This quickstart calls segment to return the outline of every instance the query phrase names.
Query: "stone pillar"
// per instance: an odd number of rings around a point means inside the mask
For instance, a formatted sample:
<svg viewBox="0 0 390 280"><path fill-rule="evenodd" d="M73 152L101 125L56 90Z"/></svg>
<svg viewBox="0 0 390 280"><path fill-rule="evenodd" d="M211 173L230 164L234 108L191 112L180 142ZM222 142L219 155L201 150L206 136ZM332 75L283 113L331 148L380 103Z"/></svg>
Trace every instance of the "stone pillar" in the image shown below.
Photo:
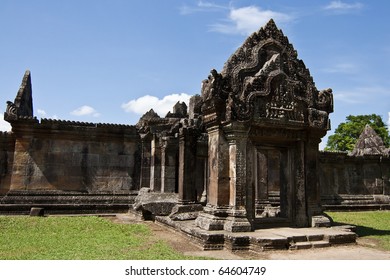
<svg viewBox="0 0 390 280"><path fill-rule="evenodd" d="M176 171L177 173L176 166L176 155L178 148L178 140L173 137L162 137L161 154L161 193L174 193L175 191L176 180L177 176Z"/></svg>
<svg viewBox="0 0 390 280"><path fill-rule="evenodd" d="M268 164L266 151L256 149L255 147L254 151L253 162L254 168L254 172L253 177L254 175L255 197L255 213L258 214L263 212L265 206L269 205L268 192Z"/></svg>
<svg viewBox="0 0 390 280"><path fill-rule="evenodd" d="M151 162L151 142L152 136L149 134L143 134L145 135L141 135L141 165L140 184L140 188L150 188L150 184Z"/></svg>
<svg viewBox="0 0 390 280"><path fill-rule="evenodd" d="M319 144L321 140L320 136L309 138L306 144L305 149L306 171L305 169L306 185L307 213L308 219L312 227L330 226L331 222L329 218L324 215L322 210L321 203L320 191L319 186L319 176L317 168L318 166L318 152Z"/></svg>
<svg viewBox="0 0 390 280"><path fill-rule="evenodd" d="M193 128L181 128L179 134L179 171L178 178L179 200L179 204L190 204L196 202L195 183L196 154L196 140L194 136L194 132Z"/></svg>
<svg viewBox="0 0 390 280"><path fill-rule="evenodd" d="M228 216L230 194L229 171L229 147L223 132L219 125L209 127L207 130L208 134L208 159L209 173L207 195L207 203L203 211L196 220L196 225L202 229L211 230L223 230L226 217Z"/></svg>
<svg viewBox="0 0 390 280"><path fill-rule="evenodd" d="M246 148L248 136L248 130L242 123L232 123L225 129L229 145L229 170L230 184L229 215L224 225L224 230L235 232L240 232L251 231L252 227L247 218L246 203L246 184L247 180L246 173L247 175L246 165L247 161Z"/></svg>
<svg viewBox="0 0 390 280"><path fill-rule="evenodd" d="M154 134L151 143L151 162L150 183L150 187L151 191L156 192L160 192L161 190L161 148L158 137Z"/></svg>
<svg viewBox="0 0 390 280"><path fill-rule="evenodd" d="M295 226L300 227L308 227L308 222L306 202L306 193L305 170L305 143L302 139L301 141L297 142L294 154L294 162L295 168L293 169L295 173L295 189L293 195L295 196L293 201L293 205L295 212L294 218Z"/></svg>
<svg viewBox="0 0 390 280"><path fill-rule="evenodd" d="M196 155L197 159L196 164L195 182L196 187L197 201L205 205L207 196L206 189L207 191L208 173L208 153L207 136L203 134L197 138Z"/></svg>

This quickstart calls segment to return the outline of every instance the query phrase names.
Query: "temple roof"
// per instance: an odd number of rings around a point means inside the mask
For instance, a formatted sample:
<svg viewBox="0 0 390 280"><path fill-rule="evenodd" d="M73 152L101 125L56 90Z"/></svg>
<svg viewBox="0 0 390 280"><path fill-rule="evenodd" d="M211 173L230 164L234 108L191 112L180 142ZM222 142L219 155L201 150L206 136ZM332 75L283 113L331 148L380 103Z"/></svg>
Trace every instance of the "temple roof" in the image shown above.
<svg viewBox="0 0 390 280"><path fill-rule="evenodd" d="M382 139L375 131L372 127L367 124L364 129L355 145L354 150L349 154L354 156L375 155L389 155L390 149L386 148Z"/></svg>

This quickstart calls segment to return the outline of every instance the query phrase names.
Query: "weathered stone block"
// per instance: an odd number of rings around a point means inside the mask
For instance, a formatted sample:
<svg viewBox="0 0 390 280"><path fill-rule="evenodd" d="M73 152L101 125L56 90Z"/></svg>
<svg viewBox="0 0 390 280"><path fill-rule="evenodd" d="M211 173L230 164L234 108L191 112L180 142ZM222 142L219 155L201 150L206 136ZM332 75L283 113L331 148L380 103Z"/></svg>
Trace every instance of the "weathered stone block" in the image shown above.
<svg viewBox="0 0 390 280"><path fill-rule="evenodd" d="M133 208L137 211L141 211L144 215L150 215L151 217L156 216L165 216L169 215L172 211L173 207L177 204L178 200L177 194L173 193L166 193L144 192L140 192L140 194L135 198L135 202Z"/></svg>
<svg viewBox="0 0 390 280"><path fill-rule="evenodd" d="M179 221L188 220L194 220L198 217L199 213L199 212L203 210L203 206L199 204L190 204L188 205L175 205L172 210L172 213L168 216L173 220Z"/></svg>
<svg viewBox="0 0 390 280"><path fill-rule="evenodd" d="M32 207L30 211L30 216L44 216L44 208L36 207Z"/></svg>
<svg viewBox="0 0 390 280"><path fill-rule="evenodd" d="M312 217L311 226L314 227L330 227L332 223L331 218L324 215L320 215L318 216L314 216Z"/></svg>

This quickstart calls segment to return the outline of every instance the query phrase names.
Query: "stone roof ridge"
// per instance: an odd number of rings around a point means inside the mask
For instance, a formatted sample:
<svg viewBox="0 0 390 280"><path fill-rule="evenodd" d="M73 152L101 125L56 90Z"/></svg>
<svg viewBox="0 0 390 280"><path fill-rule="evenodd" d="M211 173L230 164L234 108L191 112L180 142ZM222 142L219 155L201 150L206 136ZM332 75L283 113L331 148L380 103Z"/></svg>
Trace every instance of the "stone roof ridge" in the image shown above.
<svg viewBox="0 0 390 280"><path fill-rule="evenodd" d="M117 128L131 128L136 127L133 125L120 124L104 123L98 123L86 122L76 121L66 120L52 119L42 118L41 120L41 124L56 124L74 126L93 127L98 127Z"/></svg>
<svg viewBox="0 0 390 280"><path fill-rule="evenodd" d="M382 139L368 123L366 125L359 137L352 152L349 154L353 156L378 155L384 155L388 156L390 153L390 149L386 148Z"/></svg>

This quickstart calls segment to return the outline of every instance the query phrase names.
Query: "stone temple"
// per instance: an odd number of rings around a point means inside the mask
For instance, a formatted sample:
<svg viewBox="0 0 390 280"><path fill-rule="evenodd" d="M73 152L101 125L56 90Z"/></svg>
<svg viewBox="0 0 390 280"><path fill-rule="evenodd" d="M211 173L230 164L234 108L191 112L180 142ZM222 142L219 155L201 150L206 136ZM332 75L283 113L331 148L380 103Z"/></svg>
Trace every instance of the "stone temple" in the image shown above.
<svg viewBox="0 0 390 280"><path fill-rule="evenodd" d="M368 164L365 155L347 155L340 153L319 153L319 143L330 128L329 114L333 112L332 89L318 90L309 71L286 36L271 19L267 24L248 38L227 61L220 72L213 69L208 77L202 82L201 95L192 96L188 105L178 102L165 117L158 116L152 109L144 114L136 125L97 124L45 119L38 120L34 115L30 71L26 72L14 102L8 101L4 117L12 126L12 133L1 133L0 212L10 214L28 214L32 207L40 207L48 214L67 213L94 213L125 212L135 208L146 216L161 220L168 224L177 221L190 221L201 231L250 232L261 228L284 227L312 227L329 226L331 222L323 212L324 206L341 205L355 195L366 198L366 204L381 208L389 206L390 174L389 153L369 157ZM336 166L339 157L348 162L346 166ZM351 184L355 187L345 190L334 186ZM359 168L373 172L356 172Z"/></svg>

